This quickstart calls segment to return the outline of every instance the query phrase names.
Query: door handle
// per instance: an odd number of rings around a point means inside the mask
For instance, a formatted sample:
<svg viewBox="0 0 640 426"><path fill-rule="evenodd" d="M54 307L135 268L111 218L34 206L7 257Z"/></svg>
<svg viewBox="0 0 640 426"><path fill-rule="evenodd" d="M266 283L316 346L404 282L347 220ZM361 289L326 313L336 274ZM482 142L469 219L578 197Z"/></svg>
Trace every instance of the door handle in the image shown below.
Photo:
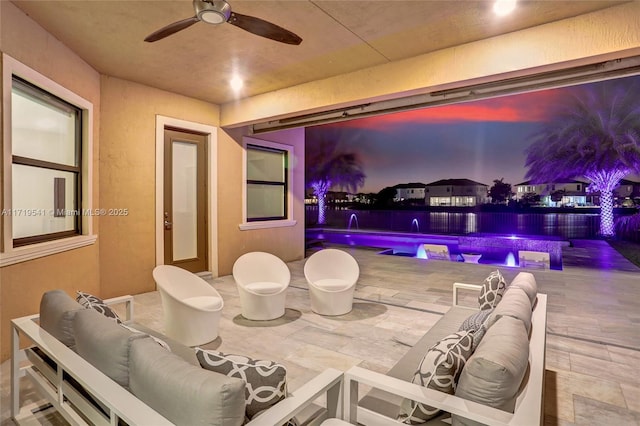
<svg viewBox="0 0 640 426"><path fill-rule="evenodd" d="M172 222L167 221L169 220L164 220L164 226L165 230L171 230L172 228Z"/></svg>

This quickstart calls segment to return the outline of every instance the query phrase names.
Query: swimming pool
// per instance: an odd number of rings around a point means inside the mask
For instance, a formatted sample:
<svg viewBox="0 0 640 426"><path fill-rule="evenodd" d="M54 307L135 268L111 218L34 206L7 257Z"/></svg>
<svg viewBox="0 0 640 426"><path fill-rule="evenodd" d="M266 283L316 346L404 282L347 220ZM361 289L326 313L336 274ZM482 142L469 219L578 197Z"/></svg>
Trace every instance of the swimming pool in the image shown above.
<svg viewBox="0 0 640 426"><path fill-rule="evenodd" d="M463 236L405 233L319 228L306 230L306 239L308 244L312 242L326 242L343 245L379 248L382 254L422 258L426 258L422 244L441 244L447 246L452 260L459 261L464 261L464 253L472 253L482 255L477 263L514 267L518 266L518 250L544 251L550 254L550 269L561 270L562 264L561 247L570 243L559 239L552 239L526 236L481 234Z"/></svg>

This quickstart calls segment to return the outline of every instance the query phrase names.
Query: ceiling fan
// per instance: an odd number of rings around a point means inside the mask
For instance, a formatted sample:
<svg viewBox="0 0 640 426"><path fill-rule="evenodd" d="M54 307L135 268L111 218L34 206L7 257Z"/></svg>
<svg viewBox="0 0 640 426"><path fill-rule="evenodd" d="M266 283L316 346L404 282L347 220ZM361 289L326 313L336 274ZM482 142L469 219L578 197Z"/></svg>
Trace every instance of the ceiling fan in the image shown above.
<svg viewBox="0 0 640 426"><path fill-rule="evenodd" d="M195 12L195 16L172 23L154 32L145 38L145 42L154 42L164 38L184 29L200 21L210 24L221 24L226 22L241 28L254 34L270 39L287 44L298 45L302 42L302 38L295 34L279 26L262 19L233 12L230 5L224 0L193 0L193 5Z"/></svg>

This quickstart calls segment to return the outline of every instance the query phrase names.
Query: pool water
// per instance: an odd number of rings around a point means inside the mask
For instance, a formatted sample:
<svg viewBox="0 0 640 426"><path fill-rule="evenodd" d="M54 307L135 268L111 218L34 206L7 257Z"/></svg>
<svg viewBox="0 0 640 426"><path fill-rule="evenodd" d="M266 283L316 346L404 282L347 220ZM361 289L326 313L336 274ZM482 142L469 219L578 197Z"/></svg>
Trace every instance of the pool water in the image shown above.
<svg viewBox="0 0 640 426"><path fill-rule="evenodd" d="M380 232L334 229L307 229L306 234L307 242L316 241L328 242L343 245L377 248L381 249L380 254L427 259L423 244L438 244L448 246L451 261L465 262L464 253L472 253L481 256L476 263L512 267L518 267L517 248L523 245L541 243L559 243L557 242L511 236L493 236L483 235L476 238L467 236L463 237L444 235ZM555 255L555 260L551 265L551 269L562 269L560 256Z"/></svg>

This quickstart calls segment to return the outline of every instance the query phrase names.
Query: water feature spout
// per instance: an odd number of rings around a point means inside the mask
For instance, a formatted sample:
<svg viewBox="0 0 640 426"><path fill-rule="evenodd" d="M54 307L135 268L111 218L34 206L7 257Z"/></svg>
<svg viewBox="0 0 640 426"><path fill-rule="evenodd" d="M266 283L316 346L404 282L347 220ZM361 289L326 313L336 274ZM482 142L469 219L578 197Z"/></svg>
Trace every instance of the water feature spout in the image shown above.
<svg viewBox="0 0 640 426"><path fill-rule="evenodd" d="M515 257L513 253L514 252L509 252L506 258L505 263L506 266L513 267L517 266L516 264Z"/></svg>
<svg viewBox="0 0 640 426"><path fill-rule="evenodd" d="M419 222L417 218L414 218L411 223L411 227L410 231L413 232L413 228L415 224L416 233L419 233Z"/></svg>
<svg viewBox="0 0 640 426"><path fill-rule="evenodd" d="M351 230L353 222L355 221L356 228L354 229L359 229L359 225L357 215L354 213L353 212L350 216L347 229Z"/></svg>

